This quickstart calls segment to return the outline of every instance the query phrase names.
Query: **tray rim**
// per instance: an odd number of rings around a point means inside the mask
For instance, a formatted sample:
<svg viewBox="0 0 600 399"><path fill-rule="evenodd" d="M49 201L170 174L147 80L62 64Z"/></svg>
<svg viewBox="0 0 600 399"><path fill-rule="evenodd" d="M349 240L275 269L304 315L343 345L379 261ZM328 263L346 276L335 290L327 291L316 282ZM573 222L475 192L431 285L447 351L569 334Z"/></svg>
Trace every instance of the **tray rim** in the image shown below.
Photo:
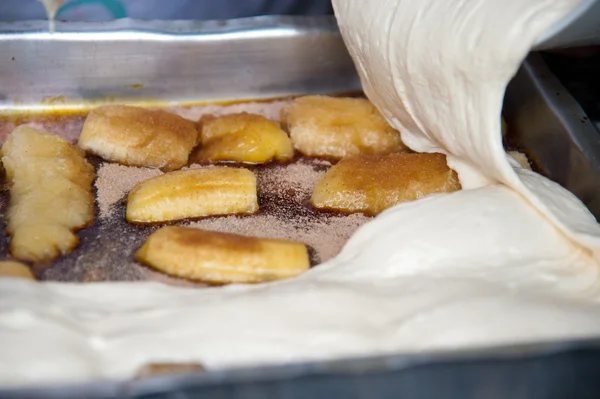
<svg viewBox="0 0 600 399"><path fill-rule="evenodd" d="M132 397L167 394L176 390L202 387L221 386L237 383L251 383L273 381L286 381L300 377L319 376L325 378L340 376L358 377L372 374L396 372L400 373L418 368L452 364L456 365L483 362L515 362L545 358L584 350L591 351L600 359L600 336L575 339L529 343L500 345L485 347L454 350L444 350L421 353L402 353L383 355L341 358L333 360L311 361L262 366L250 366L217 370L160 375L137 379L112 380L108 379L79 383L0 388L0 397L59 397L63 399L84 397L108 397L105 395L126 395Z"/></svg>
<svg viewBox="0 0 600 399"><path fill-rule="evenodd" d="M64 21L56 21L56 30L52 34L48 30L48 20L34 20L7 22L0 22L0 40L11 38L25 38L30 39L30 35L36 35L36 38L43 37L50 39L58 39L74 32L85 35L101 33L114 34L122 34L126 32L137 32L149 35L167 35L175 37L196 36L229 33L252 30L288 29L292 32L299 30L305 31L311 29L339 33L335 17L327 15L311 16L267 15L224 20L151 20L124 18L110 21L90 22ZM84 40L90 40L87 36Z"/></svg>
<svg viewBox="0 0 600 399"><path fill-rule="evenodd" d="M333 41L343 43L335 18L331 15L307 16L270 15L226 20L209 20L205 21L191 20L146 20L126 18L103 22L56 22L56 32L48 32L48 20L0 22L0 42L19 49L20 43L32 42L37 44L58 45L63 49L70 44L97 44L103 51L112 43L129 46L141 43L146 49L156 43L163 45L171 44L175 47L205 46L213 49L229 41L239 44L246 43L251 47L262 39L291 41L309 38L316 40L322 37L329 46ZM316 94L299 87L302 82L295 80L295 89L283 95L278 87L271 93L254 88L235 98L228 94L211 98L199 98L178 92L169 97L165 96L162 88L153 84L141 84L138 90L131 90L140 82L132 75L131 80L102 94L98 99L80 95L80 88L67 86L61 83L38 95L29 92L24 99L18 96L18 92L13 91L3 96L0 90L0 116L9 116L21 113L36 114L48 112L78 112L109 103L120 103L150 107L169 107L175 105L202 105L206 104L274 100L295 95ZM344 47L345 58L335 58L333 64L318 63L320 70L326 69L333 65L338 69L340 80L331 84L332 88L323 92L331 95L360 91L360 82L351 60ZM10 68L9 57L0 60ZM51 77L56 75L56 66L51 66ZM86 76L80 73L76 78L85 81ZM92 87L92 90L106 91L106 88ZM254 59L252 67L260 66ZM34 82L41 82L37 76ZM291 51L286 49L285 55Z"/></svg>

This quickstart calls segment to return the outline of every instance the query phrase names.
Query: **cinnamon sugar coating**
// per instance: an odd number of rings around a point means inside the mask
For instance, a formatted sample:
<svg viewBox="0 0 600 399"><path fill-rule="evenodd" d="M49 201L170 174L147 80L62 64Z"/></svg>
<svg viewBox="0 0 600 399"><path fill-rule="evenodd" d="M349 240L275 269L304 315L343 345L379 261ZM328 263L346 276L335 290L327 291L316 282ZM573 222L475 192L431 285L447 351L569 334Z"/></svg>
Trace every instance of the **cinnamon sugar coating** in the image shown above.
<svg viewBox="0 0 600 399"><path fill-rule="evenodd" d="M436 193L447 193L461 189L457 173L447 166L445 155L437 153L431 154L403 153L384 155L361 155L345 158L330 169L317 184L311 198L311 203L315 208L341 211L346 212L360 212L372 215L376 215L384 210L402 202L411 201Z"/></svg>
<svg viewBox="0 0 600 399"><path fill-rule="evenodd" d="M142 108L120 105L108 105L96 108L89 113L83 126L78 144L81 148L106 160L120 163L125 165L161 168L168 170L179 169L187 163L189 155L196 143L198 133L194 123L177 115L161 110L150 110Z"/></svg>

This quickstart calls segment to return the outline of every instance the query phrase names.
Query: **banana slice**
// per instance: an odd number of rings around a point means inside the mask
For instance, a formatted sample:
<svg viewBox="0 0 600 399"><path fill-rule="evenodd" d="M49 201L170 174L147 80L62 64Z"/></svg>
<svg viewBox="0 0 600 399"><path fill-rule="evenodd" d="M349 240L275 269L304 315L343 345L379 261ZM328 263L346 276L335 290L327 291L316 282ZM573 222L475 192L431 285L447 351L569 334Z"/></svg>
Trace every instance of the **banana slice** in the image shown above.
<svg viewBox="0 0 600 399"><path fill-rule="evenodd" d="M128 197L126 216L127 221L135 223L145 223L158 222L215 215L242 214L252 214L258 210L256 179L254 173L246 169L222 167L212 167L172 172L144 181L133 188Z"/></svg>
<svg viewBox="0 0 600 399"><path fill-rule="evenodd" d="M294 277L309 269L309 257L305 244L290 241L249 237L182 227L164 227L153 233L135 255L137 260L155 269L173 276L215 284L244 283L257 283Z"/></svg>
<svg viewBox="0 0 600 399"><path fill-rule="evenodd" d="M28 279L35 280L35 278L28 266L19 262L13 261L0 261L0 278L7 277Z"/></svg>
<svg viewBox="0 0 600 399"><path fill-rule="evenodd" d="M290 139L277 122L272 121L260 115L245 113L224 115L220 117L208 116L203 117L201 121L202 127L200 136L202 145L197 152L191 159L197 162L231 161L256 164L268 162L272 160L283 162L291 160L294 155L294 149Z"/></svg>
<svg viewBox="0 0 600 399"><path fill-rule="evenodd" d="M2 160L10 186L11 197L7 214L7 232L11 234L10 251L14 258L35 262L49 261L72 250L78 243L78 237L72 232L92 222L94 214L94 198L92 192L92 183L95 177L94 169L86 160L82 151L59 136L39 131L23 125L13 130L2 148Z"/></svg>
<svg viewBox="0 0 600 399"><path fill-rule="evenodd" d="M350 212L359 212L374 215L397 204L418 199L434 193L446 193L462 189L456 172L447 166L445 155L437 153L430 154L412 153L410 154L368 155L362 155L345 158L329 169L323 177L317 182L311 198L312 205L316 208Z"/></svg>
<svg viewBox="0 0 600 399"><path fill-rule="evenodd" d="M282 118L286 121L294 147L306 156L320 156L338 159L351 155L362 154L384 154L407 151L401 140L399 132L389 126L375 107L367 99L349 98L338 98L323 96L307 96L295 99L293 103L282 110Z"/></svg>
<svg viewBox="0 0 600 399"><path fill-rule="evenodd" d="M120 105L107 105L92 110L88 115L84 124L78 143L81 148L106 160L120 163L125 165L146 167L161 168L168 170L178 169L187 164L188 157L197 141L197 129L193 122L174 114L160 110L150 110L142 108Z"/></svg>

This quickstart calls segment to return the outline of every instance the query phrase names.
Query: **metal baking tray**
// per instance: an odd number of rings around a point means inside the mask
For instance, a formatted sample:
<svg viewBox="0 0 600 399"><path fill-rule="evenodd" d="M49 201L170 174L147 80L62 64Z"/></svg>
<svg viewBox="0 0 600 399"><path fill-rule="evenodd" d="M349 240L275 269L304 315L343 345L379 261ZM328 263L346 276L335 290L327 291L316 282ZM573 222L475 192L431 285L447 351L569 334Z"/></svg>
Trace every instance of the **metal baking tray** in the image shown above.
<svg viewBox="0 0 600 399"><path fill-rule="evenodd" d="M546 176L560 184L578 196L599 221L600 219L600 132L597 125L587 116L585 112L556 76L552 73L541 54L531 53L506 89L503 113L510 128L510 132L529 157Z"/></svg>
<svg viewBox="0 0 600 399"><path fill-rule="evenodd" d="M114 101L145 104L260 99L312 93L340 93L360 90L360 83L332 18L261 17L241 20L214 22L175 21L164 22L122 20L109 23L58 23L59 33L48 35L45 22L0 24L0 114L85 108L98 103ZM553 342L466 351L377 357L176 375L128 381L100 381L93 383L37 389L0 390L0 397L89 398L125 397L130 398L335 398L339 397L378 398L416 397L421 398L548 398L562 397L597 398L600 391L600 337L596 340ZM505 113L512 132L522 147L548 175L575 192L594 210L596 197L592 183L578 186L574 182L593 170L579 165L593 165L596 153L585 146L582 137L592 138L592 132L582 132L578 123L579 110L573 115L574 101L553 106L543 94L550 80L556 91L568 95L558 82L539 77L539 63L534 56L528 60L507 91ZM558 140L559 148L538 143L550 117L562 123L551 123L553 140ZM571 165L567 174L561 165Z"/></svg>
<svg viewBox="0 0 600 399"><path fill-rule="evenodd" d="M115 101L133 103L180 103L274 98L298 94L330 93L360 90L360 83L332 17L258 17L227 21L140 21L124 19L106 23L56 23L57 33L48 33L48 23L44 21L0 23L0 113L84 107L102 102Z"/></svg>

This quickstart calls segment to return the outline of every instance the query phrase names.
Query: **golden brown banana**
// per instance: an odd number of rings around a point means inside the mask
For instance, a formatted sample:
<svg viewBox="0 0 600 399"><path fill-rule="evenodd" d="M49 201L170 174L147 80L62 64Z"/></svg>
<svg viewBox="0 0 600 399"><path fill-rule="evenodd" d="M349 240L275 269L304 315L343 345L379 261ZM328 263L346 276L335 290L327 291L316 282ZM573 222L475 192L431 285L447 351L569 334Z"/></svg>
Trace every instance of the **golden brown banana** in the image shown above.
<svg viewBox="0 0 600 399"><path fill-rule="evenodd" d="M9 277L36 280L33 274L28 266L22 263L14 261L0 261L0 278L5 277Z"/></svg>
<svg viewBox="0 0 600 399"><path fill-rule="evenodd" d="M339 159L347 156L359 154L386 154L408 150L402 143L399 132L390 127L375 107L367 99L351 98L339 98L323 96L307 96L295 99L292 104L283 109L282 118L286 121L294 147L306 156L321 156Z"/></svg>
<svg viewBox="0 0 600 399"><path fill-rule="evenodd" d="M345 158L329 169L323 177L317 183L312 195L311 202L315 208L352 212L359 212L375 215L390 207L403 202L415 200L434 193L452 192L461 188L456 172L447 166L445 154L412 153L410 154L362 155Z"/></svg>
<svg viewBox="0 0 600 399"><path fill-rule="evenodd" d="M120 105L107 105L96 108L89 113L84 124L78 143L81 148L106 160L120 163L125 165L160 168L167 170L179 169L187 164L188 157L197 141L197 129L193 122L174 114L161 110L150 110L136 107Z"/></svg>
<svg viewBox="0 0 600 399"><path fill-rule="evenodd" d="M251 214L258 210L256 178L253 172L242 168L216 167L203 168L172 172L144 181L133 188L128 197L126 215L127 221L135 223L143 223L158 222L215 215L240 214Z"/></svg>
<svg viewBox="0 0 600 399"><path fill-rule="evenodd" d="M192 157L192 161L203 163L219 161L230 161L255 164L268 162L272 160L283 162L291 160L294 155L294 150L290 139L277 122L268 119L260 115L245 113L224 115L220 117L208 116L203 117L201 121L202 126L200 136L202 145Z"/></svg>
<svg viewBox="0 0 600 399"><path fill-rule="evenodd" d="M301 243L283 240L257 238L182 227L164 227L153 233L136 253L137 260L155 269L173 276L215 284L242 283L257 283L293 277L298 275L309 269L309 259L306 246Z"/></svg>
<svg viewBox="0 0 600 399"><path fill-rule="evenodd" d="M83 227L94 219L94 198L92 192L92 183L95 177L94 169L86 160L82 151L59 136L47 133L22 125L14 129L2 147L2 160L9 182L11 197L7 214L7 231L11 234L10 251L14 258L35 262L48 261L73 249L78 244L78 238L72 231Z"/></svg>

